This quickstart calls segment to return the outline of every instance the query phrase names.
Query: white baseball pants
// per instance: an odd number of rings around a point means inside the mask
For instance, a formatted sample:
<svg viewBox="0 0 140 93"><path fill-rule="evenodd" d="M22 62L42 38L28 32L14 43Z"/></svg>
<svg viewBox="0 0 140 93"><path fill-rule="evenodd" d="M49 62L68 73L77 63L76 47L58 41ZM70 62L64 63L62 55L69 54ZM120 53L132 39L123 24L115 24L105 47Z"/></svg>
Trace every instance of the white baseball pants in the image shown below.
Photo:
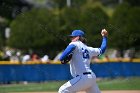
<svg viewBox="0 0 140 93"><path fill-rule="evenodd" d="M90 74L83 75L83 74L76 77L70 80L60 87L58 93L75 93L81 91L85 91L87 93L101 93L96 83L96 77L94 73Z"/></svg>

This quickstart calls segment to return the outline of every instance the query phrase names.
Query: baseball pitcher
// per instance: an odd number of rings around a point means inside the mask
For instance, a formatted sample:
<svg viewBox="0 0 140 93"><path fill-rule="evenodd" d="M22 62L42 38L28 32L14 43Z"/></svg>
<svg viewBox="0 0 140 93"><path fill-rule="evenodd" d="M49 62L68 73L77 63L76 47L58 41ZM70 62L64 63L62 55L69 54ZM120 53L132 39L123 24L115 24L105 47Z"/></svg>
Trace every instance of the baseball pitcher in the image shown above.
<svg viewBox="0 0 140 93"><path fill-rule="evenodd" d="M70 70L71 74L73 77L74 78L70 80L60 87L58 92L61 93L75 93L81 91L85 91L87 93L100 93L100 91L96 83L96 76L92 70L90 68L90 62L92 57L94 56L98 56L104 53L106 49L107 43L107 35L108 33L104 28L101 32L102 37L103 37L101 46L99 48L95 48L88 46L85 44L86 40L84 36L84 32L80 30L74 30L70 36L71 40L71 42L67 47L62 54L60 58L61 63L64 64L65 64L70 61Z"/></svg>

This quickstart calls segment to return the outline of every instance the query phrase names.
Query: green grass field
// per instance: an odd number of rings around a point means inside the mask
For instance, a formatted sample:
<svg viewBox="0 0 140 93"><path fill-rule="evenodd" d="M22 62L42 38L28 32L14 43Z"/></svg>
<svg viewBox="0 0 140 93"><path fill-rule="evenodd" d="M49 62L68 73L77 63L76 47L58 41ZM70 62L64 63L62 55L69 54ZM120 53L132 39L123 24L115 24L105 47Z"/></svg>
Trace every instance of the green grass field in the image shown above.
<svg viewBox="0 0 140 93"><path fill-rule="evenodd" d="M140 90L140 77L135 78L137 77L133 78L135 77L131 78L124 78L110 79L102 80L97 82L101 90Z"/></svg>
<svg viewBox="0 0 140 93"><path fill-rule="evenodd" d="M14 84L4 85L0 85L0 93L15 92L26 92L43 91L41 92L46 91L57 91L61 85L65 82L67 81L49 81L51 82L37 83L21 84ZM102 79L97 81L98 84L100 89L103 90L140 90L140 77L135 77L131 78L125 78L109 79Z"/></svg>

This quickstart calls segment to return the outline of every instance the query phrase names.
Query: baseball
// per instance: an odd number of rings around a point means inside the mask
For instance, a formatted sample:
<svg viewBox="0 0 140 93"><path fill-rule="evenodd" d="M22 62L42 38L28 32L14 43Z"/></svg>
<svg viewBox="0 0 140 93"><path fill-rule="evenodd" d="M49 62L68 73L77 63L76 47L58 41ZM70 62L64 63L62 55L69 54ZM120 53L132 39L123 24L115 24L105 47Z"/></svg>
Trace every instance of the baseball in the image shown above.
<svg viewBox="0 0 140 93"><path fill-rule="evenodd" d="M103 36L107 36L108 34L108 33L104 28L101 32L102 37Z"/></svg>

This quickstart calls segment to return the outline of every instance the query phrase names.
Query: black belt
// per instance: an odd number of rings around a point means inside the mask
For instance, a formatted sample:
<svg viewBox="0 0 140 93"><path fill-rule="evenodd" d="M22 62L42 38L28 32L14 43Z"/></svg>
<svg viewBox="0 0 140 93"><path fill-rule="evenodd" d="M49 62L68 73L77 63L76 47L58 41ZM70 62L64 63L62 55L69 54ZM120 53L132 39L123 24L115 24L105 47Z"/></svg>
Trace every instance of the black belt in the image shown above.
<svg viewBox="0 0 140 93"><path fill-rule="evenodd" d="M84 72L83 75L91 74L91 72ZM78 74L76 77L79 76Z"/></svg>
<svg viewBox="0 0 140 93"><path fill-rule="evenodd" d="M91 72L84 72L83 75L91 74Z"/></svg>

